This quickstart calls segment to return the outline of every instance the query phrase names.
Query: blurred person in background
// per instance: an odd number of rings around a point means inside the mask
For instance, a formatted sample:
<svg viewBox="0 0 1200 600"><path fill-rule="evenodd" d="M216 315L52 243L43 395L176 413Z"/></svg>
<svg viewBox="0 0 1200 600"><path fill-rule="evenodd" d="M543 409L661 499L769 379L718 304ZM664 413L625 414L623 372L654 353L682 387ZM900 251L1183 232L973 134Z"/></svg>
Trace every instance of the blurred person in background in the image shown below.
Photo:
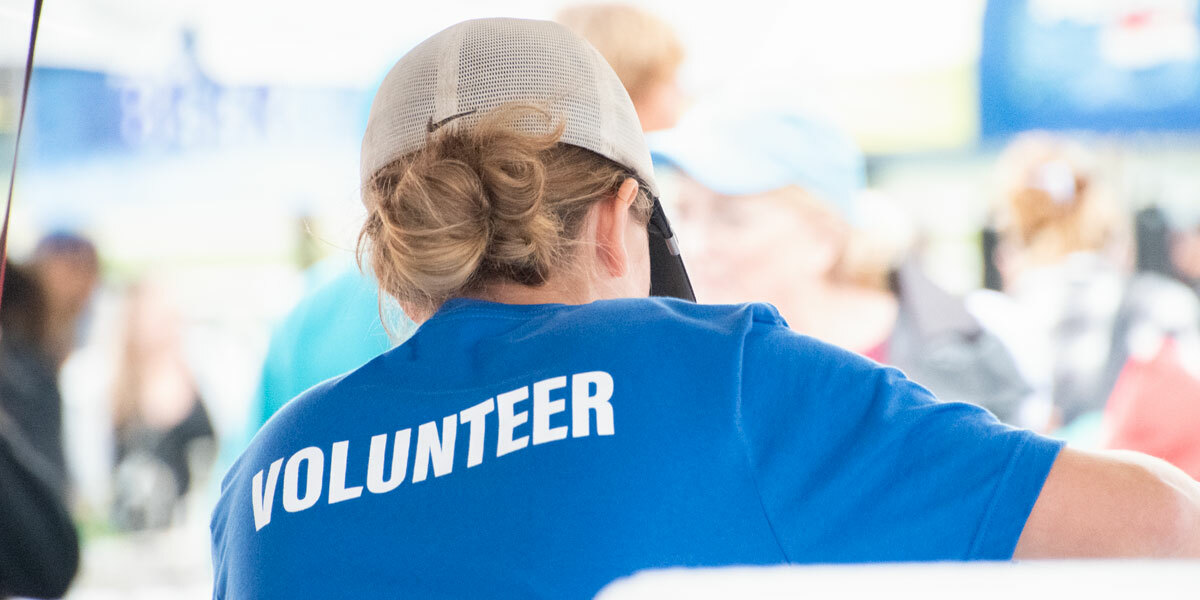
<svg viewBox="0 0 1200 600"><path fill-rule="evenodd" d="M415 324L397 308L379 300L375 279L337 257L310 269L309 278L316 281L272 333L263 366L251 429L256 432L285 402L318 383L354 369L403 340L415 330ZM668 24L645 10L623 4L590 4L565 8L555 19L593 44L613 68L632 99L643 131L666 129L675 125L684 104L677 75L685 54L681 41ZM384 328L381 318L390 324Z"/></svg>
<svg viewBox="0 0 1200 600"><path fill-rule="evenodd" d="M80 344L81 319L99 279L99 261L96 249L91 241L77 233L61 231L49 234L39 241L33 253L32 264L45 292L47 319L46 343L57 369L61 367L73 350Z"/></svg>
<svg viewBox="0 0 1200 600"><path fill-rule="evenodd" d="M21 426L0 407L0 598L15 596L58 598L65 593L78 568L79 560L78 535L63 502L58 486L56 469L26 436Z"/></svg>
<svg viewBox="0 0 1200 600"><path fill-rule="evenodd" d="M678 72L685 55L683 46L674 30L665 22L648 11L630 5L600 3L571 6L560 11L555 19L591 43L612 67L632 100L643 131L650 132L674 127L684 107L684 96L678 81Z"/></svg>
<svg viewBox="0 0 1200 600"><path fill-rule="evenodd" d="M213 427L183 351L181 319L163 289L155 283L143 281L131 286L126 297L125 336L113 393L113 423L115 446L113 521L119 529L134 530L167 527L175 522L180 501L195 485L195 480L206 475L215 449Z"/></svg>
<svg viewBox="0 0 1200 600"><path fill-rule="evenodd" d="M1103 447L1135 450L1170 461L1195 478L1200 479L1200 339L1196 330L1182 322L1172 329L1142 325L1126 334L1129 355L1117 376L1103 413L1102 441ZM1184 205L1164 208L1151 207L1138 212L1138 265L1141 278L1163 276L1176 278L1193 289L1200 280L1200 207ZM1192 304L1180 299L1171 305L1159 300L1159 306L1145 306L1140 310L1178 311L1181 322L1188 314L1199 317ZM1169 314L1157 314L1155 318L1166 319ZM1147 271L1161 275L1148 277Z"/></svg>
<svg viewBox="0 0 1200 600"><path fill-rule="evenodd" d="M999 161L1002 196L999 214L1002 241L996 257L1006 292L1013 300L1015 313L1025 332L1023 340L1012 342L1034 384L1051 399L1053 409L1046 427L1080 443L1099 444L1103 411L1126 369L1155 359L1160 369L1170 362L1177 373L1189 379L1176 349L1179 342L1189 347L1197 337L1200 307L1194 294L1176 281L1152 271L1134 274L1129 217L1096 175L1092 156L1080 145L1046 133L1032 132L1012 141ZM1119 389L1123 398L1118 404L1141 404L1166 390L1157 390L1140 370L1136 387L1129 378ZM1200 441L1200 430L1191 437Z"/></svg>
<svg viewBox="0 0 1200 600"><path fill-rule="evenodd" d="M42 597L57 597L63 594L78 568L79 554L77 535L65 506L66 479L61 433L61 403L54 362L46 345L47 319L46 301L38 279L30 269L9 262L5 268L0 315L0 598L15 595Z"/></svg>
<svg viewBox="0 0 1200 600"><path fill-rule="evenodd" d="M107 494L101 493L91 482L108 480L111 457L107 450L108 418L104 396L105 384L97 382L97 377L110 375L112 368L107 364L98 372L79 372L101 354L111 361L109 348L88 348L97 341L95 328L104 320L94 318L101 295L96 293L100 279L100 262L96 246L82 234L67 230L57 230L42 236L31 254L30 267L42 291L44 320L42 339L56 380L56 392L61 398L61 444L70 494L69 503L75 516L87 523L92 507L107 502ZM105 441L103 446L91 443L94 439L92 432L100 432ZM89 393L81 396L79 391L87 389Z"/></svg>
<svg viewBox="0 0 1200 600"><path fill-rule="evenodd" d="M649 138L655 157L683 172L678 193L679 225L699 297L706 302L731 303L760 300L775 305L793 329L898 368L945 400L965 401L987 408L1005 422L1014 422L1031 388L1024 382L1006 348L967 312L962 301L939 288L921 271L908 253L913 230L905 214L881 195L864 193L864 158L855 143L837 128L794 109L714 106L687 115L677 129Z"/></svg>
<svg viewBox="0 0 1200 600"><path fill-rule="evenodd" d="M61 498L66 492L66 471L62 435L62 402L57 376L57 368L48 336L52 328L46 295L34 270L10 262L7 267L0 316L0 406L53 471L46 476Z"/></svg>
<svg viewBox="0 0 1200 600"><path fill-rule="evenodd" d="M380 303L374 279L339 257L314 265L307 273L310 284L307 292L272 332L262 369L251 424L252 434L289 400L317 383L354 369L391 347L392 341L380 318L388 313ZM392 330L398 336L406 336L412 329L411 323L400 313Z"/></svg>

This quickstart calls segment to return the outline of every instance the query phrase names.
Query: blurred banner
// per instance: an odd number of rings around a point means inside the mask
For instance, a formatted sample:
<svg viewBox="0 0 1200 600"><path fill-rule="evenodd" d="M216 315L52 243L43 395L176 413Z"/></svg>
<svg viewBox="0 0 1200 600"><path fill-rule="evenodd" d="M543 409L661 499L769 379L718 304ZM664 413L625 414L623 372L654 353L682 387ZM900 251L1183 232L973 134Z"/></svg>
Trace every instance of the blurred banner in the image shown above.
<svg viewBox="0 0 1200 600"><path fill-rule="evenodd" d="M1200 130L1200 0L1111 0L1100 2L1076 0L1006 0L989 2L985 13L983 44L980 65L982 134L1000 135L1028 129L1121 131L1144 130Z"/></svg>
<svg viewBox="0 0 1200 600"><path fill-rule="evenodd" d="M978 0L911 0L904 2L851 1L768 3L756 11L746 10L752 20L739 27L708 25L706 30L729 30L730 42L716 44L707 39L696 39L688 46L695 65L704 65L709 89L739 89L749 96L786 100L831 119L850 132L868 154L884 154L955 150L972 147L978 139L977 63L984 3ZM737 11L732 11L721 19L735 19ZM693 88L706 91L702 83Z"/></svg>
<svg viewBox="0 0 1200 600"><path fill-rule="evenodd" d="M7 191L10 174L10 168L13 156L20 104L20 98L25 72L25 64L30 41L30 27L33 15L32 2L18 1L0 5L0 159L1 169L0 182Z"/></svg>

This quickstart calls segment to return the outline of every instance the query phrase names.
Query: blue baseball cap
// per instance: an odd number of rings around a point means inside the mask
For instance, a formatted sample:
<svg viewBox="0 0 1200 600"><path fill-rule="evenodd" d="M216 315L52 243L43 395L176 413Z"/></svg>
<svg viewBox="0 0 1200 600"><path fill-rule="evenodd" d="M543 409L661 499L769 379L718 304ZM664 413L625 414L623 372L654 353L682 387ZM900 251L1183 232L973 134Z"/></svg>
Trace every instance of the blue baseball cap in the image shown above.
<svg viewBox="0 0 1200 600"><path fill-rule="evenodd" d="M849 220L854 211L855 198L865 184L864 156L856 143L844 132L830 123L789 108L741 108L731 105L699 107L688 112L674 129L648 134L647 139L654 162L677 168L702 185L720 194L733 196L757 194L793 185L798 186L816 195Z"/></svg>

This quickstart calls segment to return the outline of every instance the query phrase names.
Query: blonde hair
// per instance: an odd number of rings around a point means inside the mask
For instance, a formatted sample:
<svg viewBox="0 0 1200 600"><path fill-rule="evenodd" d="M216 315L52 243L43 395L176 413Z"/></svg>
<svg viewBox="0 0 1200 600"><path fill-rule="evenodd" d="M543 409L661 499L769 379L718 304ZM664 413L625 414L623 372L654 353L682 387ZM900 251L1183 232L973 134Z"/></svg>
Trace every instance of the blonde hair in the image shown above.
<svg viewBox="0 0 1200 600"><path fill-rule="evenodd" d="M509 281L528 286L543 285L555 271L569 267L590 206L614 195L625 179L634 177L630 170L591 151L558 142L563 128L544 107L511 103L484 115L478 124L466 129L445 127L429 135L425 147L378 170L362 190L368 214L358 240L359 261L370 263L382 290L418 317L428 316L450 298L481 293L493 281ZM653 204L643 184L631 209L640 223L648 222ZM530 123L544 123L543 133L528 133Z"/></svg>
<svg viewBox="0 0 1200 600"><path fill-rule="evenodd" d="M681 42L669 25L652 14L632 6L617 4L591 4L565 8L557 14L556 21L574 31L593 45L613 68L635 104L649 96L655 85L671 79L683 61L684 51Z"/></svg>
<svg viewBox="0 0 1200 600"><path fill-rule="evenodd" d="M1127 225L1113 199L1091 176L1086 153L1076 145L1042 132L1023 134L1007 148L1000 158L1001 185L1003 196L1001 209L1002 227L1006 236L1030 262L1043 264L1055 262L1074 252L1101 252L1110 250L1122 239ZM1049 179L1063 180L1054 185Z"/></svg>

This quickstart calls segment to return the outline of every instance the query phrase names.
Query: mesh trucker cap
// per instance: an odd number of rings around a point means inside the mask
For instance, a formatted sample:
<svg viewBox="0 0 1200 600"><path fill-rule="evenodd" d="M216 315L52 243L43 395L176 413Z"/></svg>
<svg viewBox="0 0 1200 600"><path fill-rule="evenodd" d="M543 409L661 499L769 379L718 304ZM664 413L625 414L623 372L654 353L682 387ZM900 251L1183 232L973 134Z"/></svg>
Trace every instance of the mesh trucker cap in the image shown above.
<svg viewBox="0 0 1200 600"><path fill-rule="evenodd" d="M655 198L655 209L649 228L653 294L694 299L673 235L657 199L659 192L650 157L635 109L619 78L595 48L565 27L553 22L506 18L490 18L461 22L434 35L405 54L384 78L373 101L362 145L360 175L364 187L379 169L405 155L423 148L430 133L440 128L470 128L487 112L509 102L535 102L548 106L552 114L565 121L561 142L588 149L629 169ZM543 125L527 123L532 133L544 133Z"/></svg>

